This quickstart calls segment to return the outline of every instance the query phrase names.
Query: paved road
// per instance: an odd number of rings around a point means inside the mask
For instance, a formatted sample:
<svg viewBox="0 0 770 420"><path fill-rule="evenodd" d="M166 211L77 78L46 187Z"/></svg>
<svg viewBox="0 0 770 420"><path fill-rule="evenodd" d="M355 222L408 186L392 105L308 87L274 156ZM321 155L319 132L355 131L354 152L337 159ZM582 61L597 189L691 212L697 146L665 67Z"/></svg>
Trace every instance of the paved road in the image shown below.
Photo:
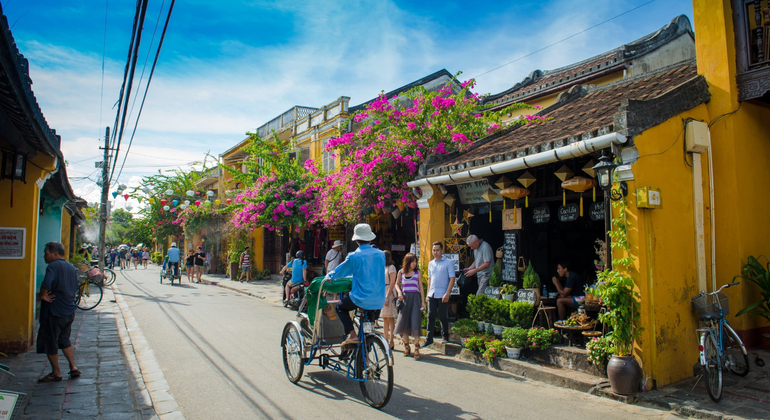
<svg viewBox="0 0 770 420"><path fill-rule="evenodd" d="M164 373L172 393L186 419L329 418L496 419L566 418L577 419L678 418L665 410L626 405L575 391L544 385L430 353L417 362L396 352L394 396L383 411L374 410L363 402L358 385L333 372L322 371L317 365L307 368L299 385L293 385L286 378L283 370L279 342L282 328L293 313L277 305L213 286L184 283L181 287L158 283L158 269L151 267L146 270L130 270L118 275L118 285Z"/></svg>

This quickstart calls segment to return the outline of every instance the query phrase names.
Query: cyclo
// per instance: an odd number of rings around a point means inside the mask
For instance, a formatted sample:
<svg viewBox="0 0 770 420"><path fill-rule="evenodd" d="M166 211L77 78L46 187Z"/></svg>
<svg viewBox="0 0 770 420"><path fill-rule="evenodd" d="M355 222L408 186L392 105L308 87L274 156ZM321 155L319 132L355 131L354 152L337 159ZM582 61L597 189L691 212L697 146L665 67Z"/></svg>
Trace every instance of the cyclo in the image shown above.
<svg viewBox="0 0 770 420"><path fill-rule="evenodd" d="M296 316L296 320L288 321L283 330L281 341L283 363L287 377L293 383L297 383L301 378L305 367L317 359L321 368L338 372L350 379L358 382L365 400L371 406L379 409L385 406L391 397L393 385L393 360L391 350L383 337L375 332L372 316L374 311L358 310L354 321L357 328L360 344L353 347L341 347L344 337L344 329L339 319L330 320L324 316L323 309L330 303L338 303L338 301L327 301L324 293L339 293L351 291L352 282L349 278L334 280L316 277L307 289Z"/></svg>

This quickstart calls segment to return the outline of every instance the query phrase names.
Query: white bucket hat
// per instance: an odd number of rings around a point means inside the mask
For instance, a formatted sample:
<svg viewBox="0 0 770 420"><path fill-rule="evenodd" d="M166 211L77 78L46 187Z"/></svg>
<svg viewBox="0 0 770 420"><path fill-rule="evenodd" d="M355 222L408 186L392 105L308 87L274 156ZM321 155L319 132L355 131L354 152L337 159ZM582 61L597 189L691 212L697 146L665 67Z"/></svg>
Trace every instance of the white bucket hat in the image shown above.
<svg viewBox="0 0 770 420"><path fill-rule="evenodd" d="M372 231L370 225L363 223L355 226L353 235L351 240L356 240L371 241L375 239L376 235Z"/></svg>
<svg viewBox="0 0 770 420"><path fill-rule="evenodd" d="M176 247L177 246L176 242L172 242L171 247Z"/></svg>
<svg viewBox="0 0 770 420"><path fill-rule="evenodd" d="M338 247L338 246L340 247L344 245L344 242L339 240L335 240L332 246L332 248Z"/></svg>

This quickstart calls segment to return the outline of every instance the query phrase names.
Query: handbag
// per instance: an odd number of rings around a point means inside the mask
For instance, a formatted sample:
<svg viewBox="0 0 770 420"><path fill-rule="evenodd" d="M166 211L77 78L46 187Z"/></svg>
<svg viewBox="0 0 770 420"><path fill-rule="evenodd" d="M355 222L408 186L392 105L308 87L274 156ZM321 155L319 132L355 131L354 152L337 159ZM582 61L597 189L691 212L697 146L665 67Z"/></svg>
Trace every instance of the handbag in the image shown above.
<svg viewBox="0 0 770 420"><path fill-rule="evenodd" d="M396 299L396 308L398 312L401 312L405 305L404 301L400 300L401 299Z"/></svg>
<svg viewBox="0 0 770 420"><path fill-rule="evenodd" d="M459 288L464 288L467 283L467 279L465 274L461 272L461 273L457 279L457 284Z"/></svg>

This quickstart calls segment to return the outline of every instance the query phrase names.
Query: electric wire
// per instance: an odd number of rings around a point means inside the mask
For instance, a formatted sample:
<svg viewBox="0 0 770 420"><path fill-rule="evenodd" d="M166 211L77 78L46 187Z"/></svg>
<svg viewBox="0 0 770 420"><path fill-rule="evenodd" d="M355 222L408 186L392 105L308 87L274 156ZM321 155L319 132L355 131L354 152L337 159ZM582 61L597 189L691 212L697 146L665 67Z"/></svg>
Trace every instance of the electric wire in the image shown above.
<svg viewBox="0 0 770 420"><path fill-rule="evenodd" d="M131 120L138 96L145 73L147 64L149 61L149 56L152 50L152 45L154 45L154 41L156 36L158 27L165 3L165 0L163 0L156 20L156 24L153 33L147 52L138 84L137 85L136 94L132 102L131 109L129 113L128 119Z"/></svg>
<svg viewBox="0 0 770 420"><path fill-rule="evenodd" d="M101 84L100 97L99 118L98 133L97 139L101 135L102 125L103 109L104 87L105 64L106 50L107 23L108 15L108 10L109 0L105 0L106 4L105 9L105 18L103 40L103 49L101 71Z"/></svg>

